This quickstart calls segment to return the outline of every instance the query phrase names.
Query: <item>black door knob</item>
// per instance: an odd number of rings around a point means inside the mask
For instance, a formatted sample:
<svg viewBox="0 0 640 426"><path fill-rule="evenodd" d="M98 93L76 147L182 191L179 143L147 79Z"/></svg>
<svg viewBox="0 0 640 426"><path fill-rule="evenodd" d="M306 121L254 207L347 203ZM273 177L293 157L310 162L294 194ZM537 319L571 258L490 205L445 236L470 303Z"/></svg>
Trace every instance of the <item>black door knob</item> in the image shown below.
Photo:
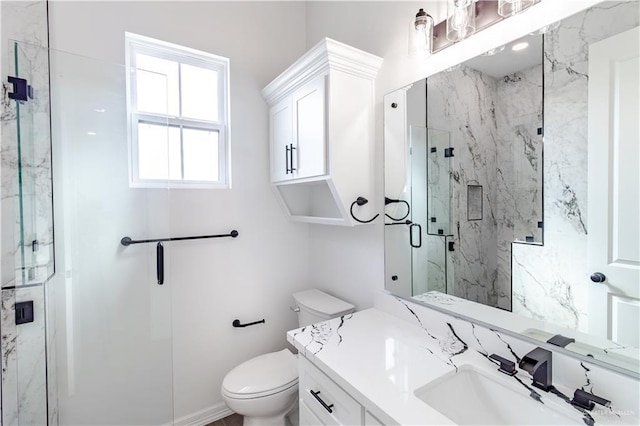
<svg viewBox="0 0 640 426"><path fill-rule="evenodd" d="M594 272L590 277L591 281L595 283L601 283L605 281L606 280L606 276L603 273L599 272Z"/></svg>

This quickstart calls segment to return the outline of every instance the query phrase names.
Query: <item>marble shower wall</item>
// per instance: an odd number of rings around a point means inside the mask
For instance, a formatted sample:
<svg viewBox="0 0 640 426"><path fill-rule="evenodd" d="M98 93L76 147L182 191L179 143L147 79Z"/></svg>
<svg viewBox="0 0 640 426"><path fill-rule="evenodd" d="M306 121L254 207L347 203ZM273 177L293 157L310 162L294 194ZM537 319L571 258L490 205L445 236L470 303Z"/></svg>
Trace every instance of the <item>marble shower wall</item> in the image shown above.
<svg viewBox="0 0 640 426"><path fill-rule="evenodd" d="M54 285L49 279L53 272L53 243L49 95L49 73L47 45L47 1L0 2L2 73L3 87L8 88L7 75L26 78L33 89L33 99L18 106L7 95L7 89L3 90L1 113L2 139L1 143L0 204L2 211L2 241L1 245L2 265L2 299L0 323L2 362L2 425L33 424L57 424L57 398L55 382L55 368L46 368L46 364L55 365L53 357L56 338L53 305L48 301L54 298ZM34 301L34 322L15 326L15 301ZM18 130L20 134L21 166L18 169Z"/></svg>
<svg viewBox="0 0 640 426"><path fill-rule="evenodd" d="M640 25L640 6L638 2L605 2L562 21L560 26L545 35L544 70L545 92L544 105L545 114L544 197L544 246L513 245L513 311L519 314L584 332L587 328L589 272L586 265L587 251L587 147L588 45Z"/></svg>
<svg viewBox="0 0 640 426"><path fill-rule="evenodd" d="M537 159L541 145L537 130L541 126L542 82L540 66L500 78L495 78L464 65L457 69L428 78L428 128L451 132L451 145L455 148L451 174L453 218L451 230L455 251L448 253L448 272L453 271L448 293L470 300L509 310L511 306L511 243L516 237L524 240L526 235L538 236L539 231L522 222L537 224L541 217L540 210L532 205L531 200L540 200L540 191L530 187L538 185L539 166ZM481 185L482 200L468 200L469 185ZM481 209L481 219L475 220L467 215L472 203ZM513 190L518 185L527 183L529 190ZM524 211L520 211L523 204L530 207ZM523 90L522 95L514 95Z"/></svg>
<svg viewBox="0 0 640 426"><path fill-rule="evenodd" d="M451 133L451 146L455 147L453 167L451 172L452 194L452 230L456 251L450 253L455 272L455 279L449 293L470 300L497 306L496 276L497 266L497 237L495 216L491 209L495 195L495 181L497 138L496 122L494 117L496 80L470 68L463 66L455 70L438 74L428 79L427 111L429 128L447 131ZM484 207L483 220L467 221L467 185L483 185Z"/></svg>
<svg viewBox="0 0 640 426"><path fill-rule="evenodd" d="M543 91L542 64L507 76L498 81L496 94L497 148L496 188L497 192L496 204L497 236L497 288L499 292L498 307L511 310L511 289L512 273L511 268L512 246L514 241L524 242L531 238L537 245L543 242L542 228L537 225L543 220L542 185L542 156L543 144L542 135L538 134L542 127Z"/></svg>

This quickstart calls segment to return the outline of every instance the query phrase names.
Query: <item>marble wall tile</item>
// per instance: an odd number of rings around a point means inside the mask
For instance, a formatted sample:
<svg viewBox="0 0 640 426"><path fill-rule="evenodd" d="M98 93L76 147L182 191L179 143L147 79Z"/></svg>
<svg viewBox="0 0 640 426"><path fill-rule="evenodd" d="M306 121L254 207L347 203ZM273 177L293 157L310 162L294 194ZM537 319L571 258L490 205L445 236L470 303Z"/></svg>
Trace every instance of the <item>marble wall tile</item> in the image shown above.
<svg viewBox="0 0 640 426"><path fill-rule="evenodd" d="M455 273L455 277L449 293L475 301L495 306L497 302L497 292L495 288L497 263L495 214L491 207L495 198L494 188L496 159L496 131L494 95L496 83L494 79L470 68L462 67L452 71L441 73L428 79L427 109L429 113L428 128L451 132L451 146L455 147L451 176L452 192L452 230L456 251L450 253ZM483 185L484 202L483 221L467 221L467 185Z"/></svg>
<svg viewBox="0 0 640 426"><path fill-rule="evenodd" d="M568 328L587 332L588 304L586 288L589 284L587 265L587 151L588 45L636 26L640 20L639 4L635 2L605 2L562 21L559 27L545 34L544 71L545 97L544 102L545 120L544 151L544 247L513 245L513 311L521 315L544 320Z"/></svg>
<svg viewBox="0 0 640 426"><path fill-rule="evenodd" d="M47 425L47 398L45 324L44 309L45 299L43 286L2 290L2 321L1 344L0 348L2 359L2 395L3 403L2 422L3 426L14 425ZM15 325L15 303L32 300L34 304L34 322L19 325Z"/></svg>
<svg viewBox="0 0 640 426"><path fill-rule="evenodd" d="M451 144L455 149L449 180L452 186L452 240L456 251L448 252L449 293L477 302L511 310L511 242L520 235L523 241L528 234L540 239L537 222L541 220L540 164L538 160L541 149L541 137L536 134L541 125L542 89L541 67L535 67L501 78L495 78L470 68L463 66L455 70L441 73L428 79L428 94L429 128L451 132ZM468 186L481 186L482 199L468 200ZM479 215L469 218L469 208L475 207ZM445 269L445 263L441 262L440 268Z"/></svg>

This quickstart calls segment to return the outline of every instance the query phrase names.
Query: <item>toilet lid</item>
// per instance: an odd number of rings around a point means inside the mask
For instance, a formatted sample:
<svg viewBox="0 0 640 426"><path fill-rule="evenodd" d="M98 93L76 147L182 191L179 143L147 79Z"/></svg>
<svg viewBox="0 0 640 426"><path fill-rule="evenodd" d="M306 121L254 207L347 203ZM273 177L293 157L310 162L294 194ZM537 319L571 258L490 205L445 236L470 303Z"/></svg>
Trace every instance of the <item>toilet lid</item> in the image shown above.
<svg viewBox="0 0 640 426"><path fill-rule="evenodd" d="M239 365L232 370L225 376L222 387L225 392L239 398L248 398L262 396L272 394L291 387L297 383L298 377L297 358L287 348L281 351L264 354L251 359Z"/></svg>

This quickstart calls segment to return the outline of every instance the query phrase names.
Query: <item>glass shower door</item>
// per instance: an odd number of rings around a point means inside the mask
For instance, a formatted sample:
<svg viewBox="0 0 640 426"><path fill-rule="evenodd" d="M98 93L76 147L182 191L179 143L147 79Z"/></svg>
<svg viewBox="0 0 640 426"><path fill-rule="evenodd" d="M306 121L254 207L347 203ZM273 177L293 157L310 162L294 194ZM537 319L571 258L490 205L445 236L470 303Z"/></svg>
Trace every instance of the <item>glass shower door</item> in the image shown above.
<svg viewBox="0 0 640 426"><path fill-rule="evenodd" d="M61 424L78 425L150 425L173 424L171 280L167 278L161 286L158 282L156 244L123 246L120 241L125 235L135 240L169 237L169 189L131 188L129 184L129 160L126 77L129 71L123 67L58 51L50 51L51 69L51 95L56 235L57 278L56 282L58 398ZM168 126L166 134L156 132L156 142L161 146L167 146Z"/></svg>
<svg viewBox="0 0 640 426"><path fill-rule="evenodd" d="M49 128L48 75L33 64L46 64L46 51L34 46L23 46L11 40L8 47L9 81L13 87L3 106L2 125L3 129L2 144L2 311L0 323L2 334L1 340L2 378L2 425L36 425L47 424L49 418L48 403L49 377L47 373L49 304L52 289L53 261L53 225L51 195L51 158Z"/></svg>

